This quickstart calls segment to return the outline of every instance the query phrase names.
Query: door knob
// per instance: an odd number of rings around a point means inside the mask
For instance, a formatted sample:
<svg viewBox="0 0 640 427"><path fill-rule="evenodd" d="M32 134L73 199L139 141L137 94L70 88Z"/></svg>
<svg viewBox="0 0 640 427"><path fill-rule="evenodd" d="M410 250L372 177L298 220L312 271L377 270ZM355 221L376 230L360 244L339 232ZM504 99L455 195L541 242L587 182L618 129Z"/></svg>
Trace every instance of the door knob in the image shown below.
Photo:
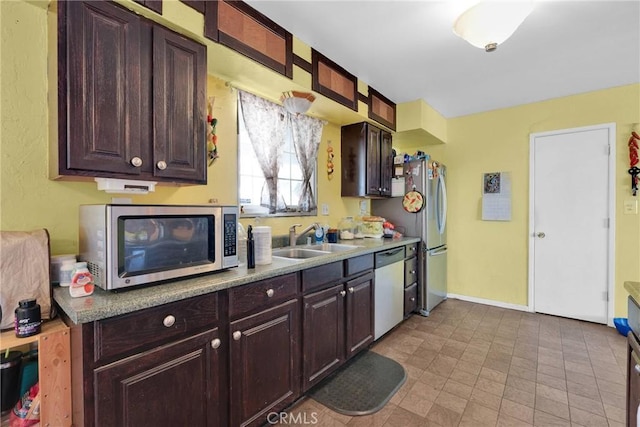
<svg viewBox="0 0 640 427"><path fill-rule="evenodd" d="M544 232L539 232L535 235L539 238L545 238L545 236L546 236Z"/></svg>
<svg viewBox="0 0 640 427"><path fill-rule="evenodd" d="M158 161L156 167L160 170L165 170L167 168L167 164L166 162L161 160L162 161Z"/></svg>

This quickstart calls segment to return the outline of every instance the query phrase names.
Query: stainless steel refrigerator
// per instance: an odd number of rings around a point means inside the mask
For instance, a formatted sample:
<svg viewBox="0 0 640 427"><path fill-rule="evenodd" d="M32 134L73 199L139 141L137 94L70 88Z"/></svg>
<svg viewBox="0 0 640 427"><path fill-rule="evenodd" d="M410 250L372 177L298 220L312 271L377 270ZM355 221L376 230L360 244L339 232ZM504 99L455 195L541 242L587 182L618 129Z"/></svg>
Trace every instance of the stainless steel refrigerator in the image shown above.
<svg viewBox="0 0 640 427"><path fill-rule="evenodd" d="M418 308L421 315L428 316L432 309L446 298L447 290L447 234L446 227L447 213L446 180L447 173L445 165L431 160L418 160L403 164L403 176L406 196L372 200L371 205L372 214L384 217L406 236L421 238L419 257L419 275ZM422 207L417 202L421 195L423 200Z"/></svg>

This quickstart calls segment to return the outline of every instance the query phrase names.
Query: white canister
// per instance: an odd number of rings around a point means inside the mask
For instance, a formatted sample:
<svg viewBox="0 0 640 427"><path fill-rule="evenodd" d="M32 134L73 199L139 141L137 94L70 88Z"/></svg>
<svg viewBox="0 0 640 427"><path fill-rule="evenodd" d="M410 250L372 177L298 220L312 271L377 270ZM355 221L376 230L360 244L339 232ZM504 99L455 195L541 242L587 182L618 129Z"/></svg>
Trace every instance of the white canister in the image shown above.
<svg viewBox="0 0 640 427"><path fill-rule="evenodd" d="M59 276L59 282L60 286L68 287L71 283L76 263L75 256L74 259L67 259L63 261L60 267Z"/></svg>
<svg viewBox="0 0 640 427"><path fill-rule="evenodd" d="M272 244L271 227L267 226L257 226L253 228L253 234L255 253L255 265L266 265L272 263Z"/></svg>
<svg viewBox="0 0 640 427"><path fill-rule="evenodd" d="M63 262L68 261L75 263L76 261L76 254L64 254L62 255L57 255L51 256L50 261L50 281L53 283L60 283L60 270Z"/></svg>

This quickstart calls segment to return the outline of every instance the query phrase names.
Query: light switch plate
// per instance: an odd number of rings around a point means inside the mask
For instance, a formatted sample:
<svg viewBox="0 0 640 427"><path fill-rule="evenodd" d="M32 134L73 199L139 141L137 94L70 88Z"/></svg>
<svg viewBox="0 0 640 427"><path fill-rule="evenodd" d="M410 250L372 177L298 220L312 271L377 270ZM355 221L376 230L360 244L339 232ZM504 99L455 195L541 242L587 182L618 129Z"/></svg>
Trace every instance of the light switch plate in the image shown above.
<svg viewBox="0 0 640 427"><path fill-rule="evenodd" d="M322 215L329 215L329 205L325 203L324 202L321 206Z"/></svg>
<svg viewBox="0 0 640 427"><path fill-rule="evenodd" d="M637 200L625 200L624 203L624 209L623 211L625 215L629 215L638 214L638 205Z"/></svg>

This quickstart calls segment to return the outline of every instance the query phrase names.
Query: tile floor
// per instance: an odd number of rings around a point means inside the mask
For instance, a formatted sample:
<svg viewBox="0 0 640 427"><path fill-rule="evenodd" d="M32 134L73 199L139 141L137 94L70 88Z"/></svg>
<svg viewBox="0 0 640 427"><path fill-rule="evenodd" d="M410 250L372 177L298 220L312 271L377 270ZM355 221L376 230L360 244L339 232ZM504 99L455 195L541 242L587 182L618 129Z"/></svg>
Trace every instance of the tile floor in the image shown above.
<svg viewBox="0 0 640 427"><path fill-rule="evenodd" d="M291 410L291 414L301 414L300 425L409 427L418 426L625 426L626 340L614 328L575 320L506 309L449 299L436 308L429 317L414 315L374 345L372 350L398 361L407 371L407 381L382 410L370 416L350 417L334 412L308 398Z"/></svg>

